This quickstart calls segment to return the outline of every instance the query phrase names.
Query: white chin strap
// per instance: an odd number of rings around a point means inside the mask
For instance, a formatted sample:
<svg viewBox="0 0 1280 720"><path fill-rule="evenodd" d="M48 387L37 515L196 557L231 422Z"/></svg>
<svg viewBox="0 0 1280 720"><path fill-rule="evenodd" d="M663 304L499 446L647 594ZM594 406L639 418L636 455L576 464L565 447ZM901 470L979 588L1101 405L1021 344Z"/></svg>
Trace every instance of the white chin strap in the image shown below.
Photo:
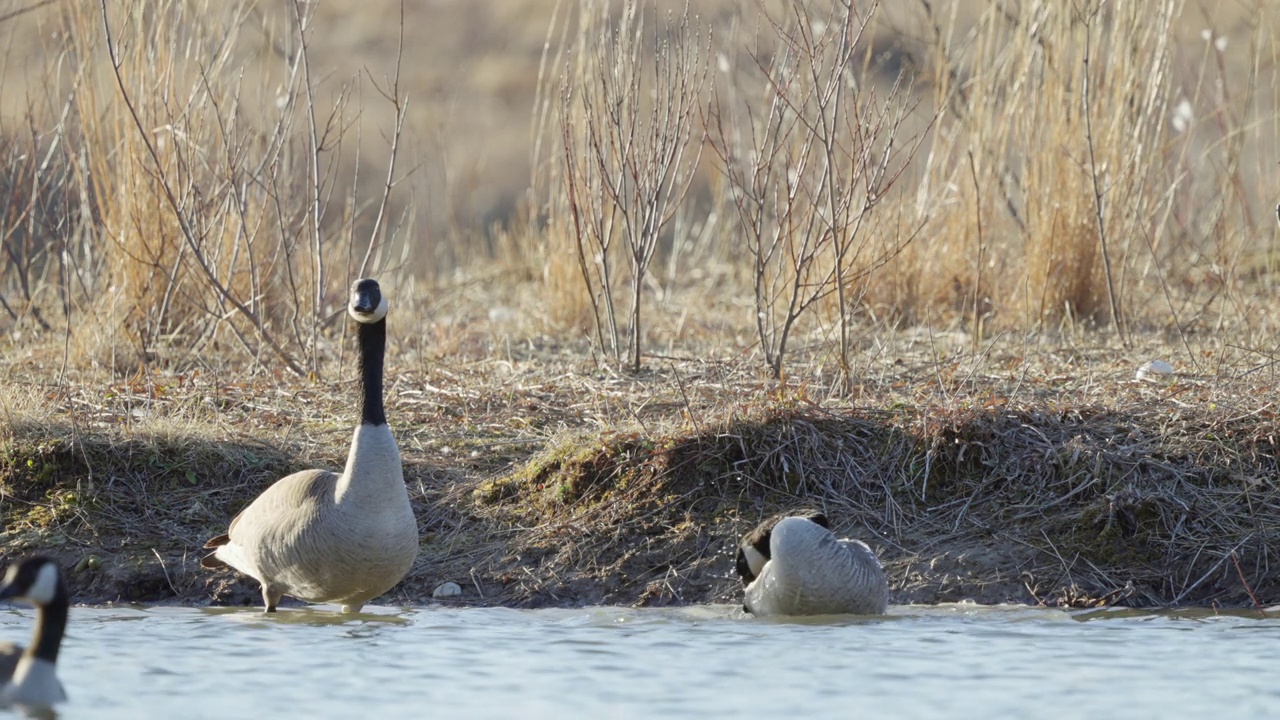
<svg viewBox="0 0 1280 720"><path fill-rule="evenodd" d="M758 577L762 572L767 559L753 546L747 545L741 548L750 569L753 574Z"/></svg>
<svg viewBox="0 0 1280 720"><path fill-rule="evenodd" d="M386 315L389 307L387 297L383 295L378 306L372 313L366 314L357 313L349 303L348 309L349 315L358 322L365 323L373 323L383 319Z"/></svg>
<svg viewBox="0 0 1280 720"><path fill-rule="evenodd" d="M35 582L21 596L34 603L40 605L47 605L52 602L57 593L58 575L58 569L51 563L46 563L39 569Z"/></svg>

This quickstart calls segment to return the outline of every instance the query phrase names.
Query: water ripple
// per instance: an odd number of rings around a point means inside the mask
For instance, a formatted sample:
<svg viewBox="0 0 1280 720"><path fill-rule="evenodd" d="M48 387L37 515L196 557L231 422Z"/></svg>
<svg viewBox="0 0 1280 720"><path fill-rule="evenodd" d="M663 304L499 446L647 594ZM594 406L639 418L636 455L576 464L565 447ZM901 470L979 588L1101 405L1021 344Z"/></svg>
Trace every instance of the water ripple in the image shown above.
<svg viewBox="0 0 1280 720"><path fill-rule="evenodd" d="M59 714L62 719L131 717L223 718L237 716L421 718L437 710L464 717L846 717L850 715L905 717L1029 717L1053 708L1055 717L1205 716L1231 707L1233 717L1280 717L1280 691L1269 680L1280 649L1280 620L1255 613L1077 611L961 605L893 608L888 618L754 619L730 605L677 609L588 608L577 610L378 608L350 617L327 610L291 608L269 616L251 609L129 608L75 608L59 667L72 699ZM0 610L0 639L26 642L33 618L29 610Z"/></svg>

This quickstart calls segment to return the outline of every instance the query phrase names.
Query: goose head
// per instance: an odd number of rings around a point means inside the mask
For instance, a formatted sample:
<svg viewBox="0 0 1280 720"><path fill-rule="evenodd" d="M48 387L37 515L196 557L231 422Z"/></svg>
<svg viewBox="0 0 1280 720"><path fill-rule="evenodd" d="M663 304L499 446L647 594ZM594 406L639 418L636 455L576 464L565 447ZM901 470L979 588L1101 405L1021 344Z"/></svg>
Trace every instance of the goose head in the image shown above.
<svg viewBox="0 0 1280 720"><path fill-rule="evenodd" d="M9 646L5 652L3 676L0 680L0 707L13 704L40 708L66 700L66 694L56 672L56 663L62 638L65 632L69 602L61 571L55 561L46 557L34 556L16 562L9 566L0 585L0 599L17 599L33 604L37 609L37 621L31 644L25 647ZM45 712L27 713L34 717L46 717Z"/></svg>
<svg viewBox="0 0 1280 720"><path fill-rule="evenodd" d="M388 310L388 300L381 292L380 287L377 281L369 278L355 280L351 287L348 311L351 317L360 323L369 324L375 323L385 318Z"/></svg>
<svg viewBox="0 0 1280 720"><path fill-rule="evenodd" d="M736 562L736 568L744 587L753 582L763 569L765 564L771 557L770 545L773 528L783 519L789 517L799 517L829 529L830 525L828 518L819 510L802 510L801 511L780 513L766 518L743 538L739 546Z"/></svg>
<svg viewBox="0 0 1280 720"><path fill-rule="evenodd" d="M7 599L23 600L41 608L54 604L59 598L65 598L65 589L60 571L56 562L46 557L32 556L11 564L7 570L0 588L0 600Z"/></svg>

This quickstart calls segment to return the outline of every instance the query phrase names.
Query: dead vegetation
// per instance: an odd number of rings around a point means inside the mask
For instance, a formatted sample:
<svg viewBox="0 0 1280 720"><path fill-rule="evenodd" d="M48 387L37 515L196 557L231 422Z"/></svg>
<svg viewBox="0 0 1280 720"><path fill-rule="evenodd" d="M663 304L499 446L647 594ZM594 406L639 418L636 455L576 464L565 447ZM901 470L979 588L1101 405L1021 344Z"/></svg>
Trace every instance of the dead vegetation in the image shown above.
<svg viewBox="0 0 1280 720"><path fill-rule="evenodd" d="M558 445L511 475L482 483L473 494L481 514L521 527L538 566L550 563L568 577L595 577L607 590L603 600L684 602L732 597L732 583L726 578L733 537L774 508L817 503L838 519L839 529L872 543L886 560L897 596L921 602L976 597L988 601L1030 601L1057 604L1248 604L1250 585L1264 604L1278 597L1270 564L1277 550L1276 427L1273 414L1214 405L1192 388L1174 387L1163 397L1136 393L1112 405L1051 408L1009 403L999 396L950 404L866 409L779 404L709 421L706 428L661 435L610 435ZM522 548L518 560L527 567L530 552Z"/></svg>
<svg viewBox="0 0 1280 720"><path fill-rule="evenodd" d="M465 601L530 605L588 602L665 603L736 600L729 559L736 537L763 514L795 504L818 504L887 559L897 601L976 600L1149 605L1274 602L1276 312L1274 235L1274 18L1260 4L1206 17L1177 0L1120 7L1113 3L709 3L663 24L664 2L637 2L621 17L597 2L433 3L426 23L413 5L261 2L42 4L21 16L10 67L25 72L26 104L0 107L0 348L0 517L6 549L51 548L73 563L83 599L252 599L239 582L195 572L195 547L273 478L298 467L341 465L351 426L340 287L370 267L395 294L388 396L424 534L423 556L398 598L422 602L443 579L466 587ZM1135 367L1164 358L1181 370L1168 384L1134 383ZM607 78L633 88L686 87L685 95L635 98ZM594 234L573 231L577 219L601 219ZM652 163L629 142L651 137Z"/></svg>
<svg viewBox="0 0 1280 720"><path fill-rule="evenodd" d="M1271 564L1280 548L1274 377L1213 378L1182 374L1165 384L1135 382L1123 350L1083 350L1073 359L1046 352L1067 375L1004 348L991 350L978 370L1005 370L974 385L972 358L958 354L923 373L905 346L866 383L862 401L810 395L811 386L767 387L739 366L686 362L640 377L596 373L537 354L496 370L491 361L460 362L423 372L391 367L389 401L424 539L419 564L389 601L425 602L436 585L450 579L466 588L461 602L531 606L601 603L646 604L737 602L738 586L730 571L737 538L766 513L803 504L823 507L841 532L868 541L887 563L895 602L977 601L1087 604L1248 606L1280 600ZM10 403L0 455L0 517L10 552L40 547L68 560L78 594L87 601L255 601L248 584L196 568L200 543L274 478L305 466L340 466L349 428L341 418L347 386L277 380L244 385L216 379L156 376L103 390L87 382L64 390L7 385L22 401Z"/></svg>

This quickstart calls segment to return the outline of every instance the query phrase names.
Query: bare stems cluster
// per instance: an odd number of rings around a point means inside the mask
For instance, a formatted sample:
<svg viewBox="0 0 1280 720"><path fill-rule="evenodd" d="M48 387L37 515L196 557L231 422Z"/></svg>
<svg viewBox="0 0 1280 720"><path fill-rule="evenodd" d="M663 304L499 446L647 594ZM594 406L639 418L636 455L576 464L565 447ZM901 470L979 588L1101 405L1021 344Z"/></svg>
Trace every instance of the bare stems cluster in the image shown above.
<svg viewBox="0 0 1280 720"><path fill-rule="evenodd" d="M387 199L391 194L406 101L396 77L368 81L395 111L395 124L386 132L392 155L379 202L361 205L345 172L359 147L360 76L343 85L331 104L321 103L310 59L316 4L298 1L269 18L256 3L120 3L103 1L94 5L69 4L59 10L67 46L51 85L66 89L55 131L34 137L23 150L44 155L24 181L36 194L22 193L7 213L12 229L4 246L32 319L47 326L29 284L55 270L64 277L55 286L65 309L68 346L102 343L111 356L92 359L123 367L146 365L164 355L183 364L197 363L211 351L241 355L298 375L320 372L319 351L331 314L346 298L333 295L355 273L386 262L379 254L388 236ZM56 200L64 205L64 222L37 235L31 222L58 214L31 210ZM247 45L261 51L254 63L246 63ZM6 301L11 319L20 311ZM256 26L270 34L251 35ZM369 234L356 240L357 227ZM14 234L25 222L28 233Z"/></svg>
<svg viewBox="0 0 1280 720"><path fill-rule="evenodd" d="M994 331L1060 338L1095 329L1125 337L1155 329L1177 335L1189 362L1199 362L1194 338L1235 333L1231 345L1255 349L1275 337L1272 138L1279 123L1263 92L1277 80L1264 49L1277 26L1260 7L1235 8L1231 23L1203 18L1181 0L1128 4L1088 1L854 3L842 0L676 3L666 0L554 2L529 107L521 97L494 148L516 147L531 166L531 183L504 208L466 218L448 198L469 197L503 159L443 136L425 143L441 155L401 160L425 134L407 105L411 89L436 113L449 114L446 70L425 67L401 17L381 30L403 50L385 78L365 70L334 80L362 60L326 54L323 2L99 2L32 7L57 32L24 118L0 129L0 329L43 337L64 330L65 356L130 369L162 358L187 366L214 355L302 374L320 373L342 287L351 276L397 267L407 281L473 284L491 307L522 302L537 329L589 338L613 366L638 370L663 347L677 355L730 345L777 379L799 364L847 384L878 334L918 325L967 331L972 350ZM365 133L378 134L386 164L368 172ZM401 189L406 166L431 168L431 183ZM367 126L366 98L387 111L381 127ZM411 239L405 231L409 217L435 232Z"/></svg>
<svg viewBox="0 0 1280 720"><path fill-rule="evenodd" d="M708 75L709 35L695 26L687 5L680 16L669 16L655 28L646 28L646 11L630 1L615 25L606 10L582 4L582 56L576 68L567 68L561 80L561 131L564 154L565 189L576 245L578 265L592 305L597 340L616 359L625 355L633 372L641 369L643 296L649 267L668 227L688 191L702 153L700 110ZM614 297L619 271L614 266L614 241L620 241L626 262L629 311L624 345Z"/></svg>

